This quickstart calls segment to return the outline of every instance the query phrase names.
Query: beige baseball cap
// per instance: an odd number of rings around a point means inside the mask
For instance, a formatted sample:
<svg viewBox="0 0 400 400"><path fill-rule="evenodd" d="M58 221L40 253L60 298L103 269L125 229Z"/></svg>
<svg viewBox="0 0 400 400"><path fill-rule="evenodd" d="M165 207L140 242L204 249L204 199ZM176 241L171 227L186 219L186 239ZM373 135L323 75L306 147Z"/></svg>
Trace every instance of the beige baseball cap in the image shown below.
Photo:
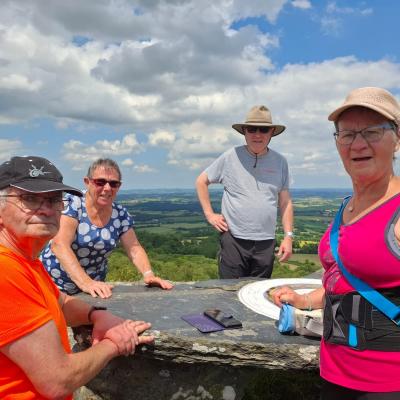
<svg viewBox="0 0 400 400"><path fill-rule="evenodd" d="M400 105L394 96L388 91L384 89L376 87L361 87L363 88L358 88L351 91L346 98L342 106L339 107L328 116L328 120L332 121L336 121L342 112L349 108L356 106L359 106L371 109L375 111L399 125L400 119Z"/></svg>

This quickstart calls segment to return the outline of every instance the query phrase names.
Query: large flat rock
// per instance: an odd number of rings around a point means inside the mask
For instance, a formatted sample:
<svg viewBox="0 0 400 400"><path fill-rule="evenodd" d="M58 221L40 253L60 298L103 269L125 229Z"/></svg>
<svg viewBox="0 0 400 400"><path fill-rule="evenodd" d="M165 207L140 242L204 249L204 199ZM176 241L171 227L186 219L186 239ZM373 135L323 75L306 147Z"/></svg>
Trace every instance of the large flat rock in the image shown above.
<svg viewBox="0 0 400 400"><path fill-rule="evenodd" d="M319 340L298 336L281 335L277 330L275 321L262 315L257 314L242 304L237 297L237 292L243 285L255 280L214 280L195 283L178 283L172 291L165 291L158 288L145 287L142 283L118 283L114 289L112 299L96 299L84 294L78 295L91 304L105 306L114 313L124 318L148 321L152 323L152 333L157 337L154 346L146 346L136 351L143 358L177 363L192 364L212 363L214 365L223 365L269 369L311 369L318 368ZM204 334L181 319L182 315L202 312L209 308L218 308L242 321L243 328Z"/></svg>

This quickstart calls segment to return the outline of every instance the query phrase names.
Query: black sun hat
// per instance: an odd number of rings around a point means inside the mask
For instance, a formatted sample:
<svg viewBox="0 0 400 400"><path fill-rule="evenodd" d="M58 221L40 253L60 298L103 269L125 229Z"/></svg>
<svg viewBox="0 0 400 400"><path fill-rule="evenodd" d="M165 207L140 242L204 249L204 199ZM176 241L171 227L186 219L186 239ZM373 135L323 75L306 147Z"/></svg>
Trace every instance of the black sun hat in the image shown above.
<svg viewBox="0 0 400 400"><path fill-rule="evenodd" d="M16 156L0 165L0 190L10 186L34 193L43 193L57 191L64 191L78 196L82 196L82 192L78 189L68 186L63 183L63 177L59 170L48 160L42 157L30 156L21 157Z"/></svg>

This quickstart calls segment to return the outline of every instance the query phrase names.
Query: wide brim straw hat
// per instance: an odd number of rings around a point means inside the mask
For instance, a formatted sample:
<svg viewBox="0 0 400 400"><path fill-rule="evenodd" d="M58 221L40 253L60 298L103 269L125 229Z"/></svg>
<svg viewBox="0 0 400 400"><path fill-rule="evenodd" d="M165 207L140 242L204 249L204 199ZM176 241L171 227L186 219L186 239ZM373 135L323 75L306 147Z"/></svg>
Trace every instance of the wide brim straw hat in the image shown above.
<svg viewBox="0 0 400 400"><path fill-rule="evenodd" d="M243 123L232 124L232 128L244 135L245 134L244 129L247 126L273 127L275 128L274 132L271 136L276 136L283 132L286 128L284 125L273 124L270 110L264 105L258 105L252 107L247 115L246 119L247 120Z"/></svg>
<svg viewBox="0 0 400 400"><path fill-rule="evenodd" d="M359 106L367 108L377 112L398 125L400 121L400 106L397 100L391 93L384 89L376 87L364 87L355 89L350 92L341 106L335 110L328 116L328 120L336 122L342 112L352 107Z"/></svg>

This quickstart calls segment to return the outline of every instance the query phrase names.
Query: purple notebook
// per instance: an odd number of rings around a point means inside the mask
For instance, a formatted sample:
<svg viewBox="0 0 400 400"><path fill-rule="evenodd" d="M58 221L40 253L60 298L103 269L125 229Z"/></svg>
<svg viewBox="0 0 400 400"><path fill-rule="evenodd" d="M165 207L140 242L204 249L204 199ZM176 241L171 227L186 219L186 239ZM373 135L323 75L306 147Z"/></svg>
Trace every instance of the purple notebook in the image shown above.
<svg viewBox="0 0 400 400"><path fill-rule="evenodd" d="M223 326L215 322L203 314L191 314L187 315L181 316L181 320L182 319L191 325L197 328L200 332L205 333L220 331L225 329Z"/></svg>

